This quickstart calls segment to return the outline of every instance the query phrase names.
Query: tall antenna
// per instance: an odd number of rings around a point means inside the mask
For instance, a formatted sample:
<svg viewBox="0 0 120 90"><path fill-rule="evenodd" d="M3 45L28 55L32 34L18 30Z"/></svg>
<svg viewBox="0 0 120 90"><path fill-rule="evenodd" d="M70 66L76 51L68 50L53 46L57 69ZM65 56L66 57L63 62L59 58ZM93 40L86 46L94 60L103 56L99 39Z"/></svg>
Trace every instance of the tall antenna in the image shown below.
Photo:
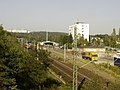
<svg viewBox="0 0 120 90"><path fill-rule="evenodd" d="M76 52L77 54L77 27L75 25L74 30L74 39L73 43L74 47L73 60L74 61L73 66L73 90L77 90L78 86L77 77L77 70L78 68L76 63L77 57Z"/></svg>

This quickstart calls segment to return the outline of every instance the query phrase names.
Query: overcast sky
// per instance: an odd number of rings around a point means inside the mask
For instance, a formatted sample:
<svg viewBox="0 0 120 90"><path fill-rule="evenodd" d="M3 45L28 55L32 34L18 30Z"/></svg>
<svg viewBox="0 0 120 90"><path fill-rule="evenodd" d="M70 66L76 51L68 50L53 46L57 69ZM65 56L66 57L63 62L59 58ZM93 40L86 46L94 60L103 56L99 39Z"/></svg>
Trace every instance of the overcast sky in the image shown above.
<svg viewBox="0 0 120 90"><path fill-rule="evenodd" d="M4 29L20 29L37 30L41 31L46 30L52 32L67 32L68 34L68 27L71 25L78 19L87 23L90 25L90 34L111 34L114 27L115 28L117 33L120 27L120 0L0 0L0 24L4 24L2 25L6 28Z"/></svg>

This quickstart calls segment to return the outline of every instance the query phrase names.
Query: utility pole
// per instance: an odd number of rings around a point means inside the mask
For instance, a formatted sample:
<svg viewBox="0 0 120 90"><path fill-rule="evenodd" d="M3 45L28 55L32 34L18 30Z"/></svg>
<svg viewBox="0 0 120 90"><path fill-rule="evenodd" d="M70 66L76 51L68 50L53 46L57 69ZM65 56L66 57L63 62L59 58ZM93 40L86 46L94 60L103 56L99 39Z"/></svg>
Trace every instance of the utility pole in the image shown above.
<svg viewBox="0 0 120 90"><path fill-rule="evenodd" d="M39 60L39 57L38 59L39 55L38 56L39 48L39 44L37 42L36 47L37 59L35 60Z"/></svg>
<svg viewBox="0 0 120 90"><path fill-rule="evenodd" d="M64 63L66 60L66 44L64 44Z"/></svg>
<svg viewBox="0 0 120 90"><path fill-rule="evenodd" d="M73 67L73 90L77 90L78 86L77 75L77 70L78 68L76 63L77 57L77 27L75 25L74 30L74 39L73 43L74 47L73 54L73 62L74 60Z"/></svg>

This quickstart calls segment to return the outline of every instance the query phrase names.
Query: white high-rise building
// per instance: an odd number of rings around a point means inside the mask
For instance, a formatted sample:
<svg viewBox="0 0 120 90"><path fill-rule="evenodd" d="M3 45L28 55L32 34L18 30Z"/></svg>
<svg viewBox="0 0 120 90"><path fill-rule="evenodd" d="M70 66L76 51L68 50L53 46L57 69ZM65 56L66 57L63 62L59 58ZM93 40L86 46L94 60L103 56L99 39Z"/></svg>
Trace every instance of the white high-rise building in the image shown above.
<svg viewBox="0 0 120 90"><path fill-rule="evenodd" d="M75 22L75 24L70 26L69 27L69 35L71 33L74 41L74 31L76 27L78 39L80 36L83 37L85 40L86 38L88 42L89 40L89 24L87 24L83 22Z"/></svg>

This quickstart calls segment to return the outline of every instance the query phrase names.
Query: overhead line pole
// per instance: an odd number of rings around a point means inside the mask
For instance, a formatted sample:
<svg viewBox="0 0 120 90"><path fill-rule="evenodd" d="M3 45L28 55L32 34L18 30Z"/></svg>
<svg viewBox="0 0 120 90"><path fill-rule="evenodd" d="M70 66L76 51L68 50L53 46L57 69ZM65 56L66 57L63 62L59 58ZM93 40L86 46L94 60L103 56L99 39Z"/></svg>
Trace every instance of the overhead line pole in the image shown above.
<svg viewBox="0 0 120 90"><path fill-rule="evenodd" d="M64 44L64 63L66 60L66 44Z"/></svg>
<svg viewBox="0 0 120 90"><path fill-rule="evenodd" d="M73 67L73 90L77 90L78 86L77 75L78 72L77 71L78 68L76 63L77 57L77 27L75 25L74 30L74 39L73 43L74 47L73 54L73 62L74 60Z"/></svg>

